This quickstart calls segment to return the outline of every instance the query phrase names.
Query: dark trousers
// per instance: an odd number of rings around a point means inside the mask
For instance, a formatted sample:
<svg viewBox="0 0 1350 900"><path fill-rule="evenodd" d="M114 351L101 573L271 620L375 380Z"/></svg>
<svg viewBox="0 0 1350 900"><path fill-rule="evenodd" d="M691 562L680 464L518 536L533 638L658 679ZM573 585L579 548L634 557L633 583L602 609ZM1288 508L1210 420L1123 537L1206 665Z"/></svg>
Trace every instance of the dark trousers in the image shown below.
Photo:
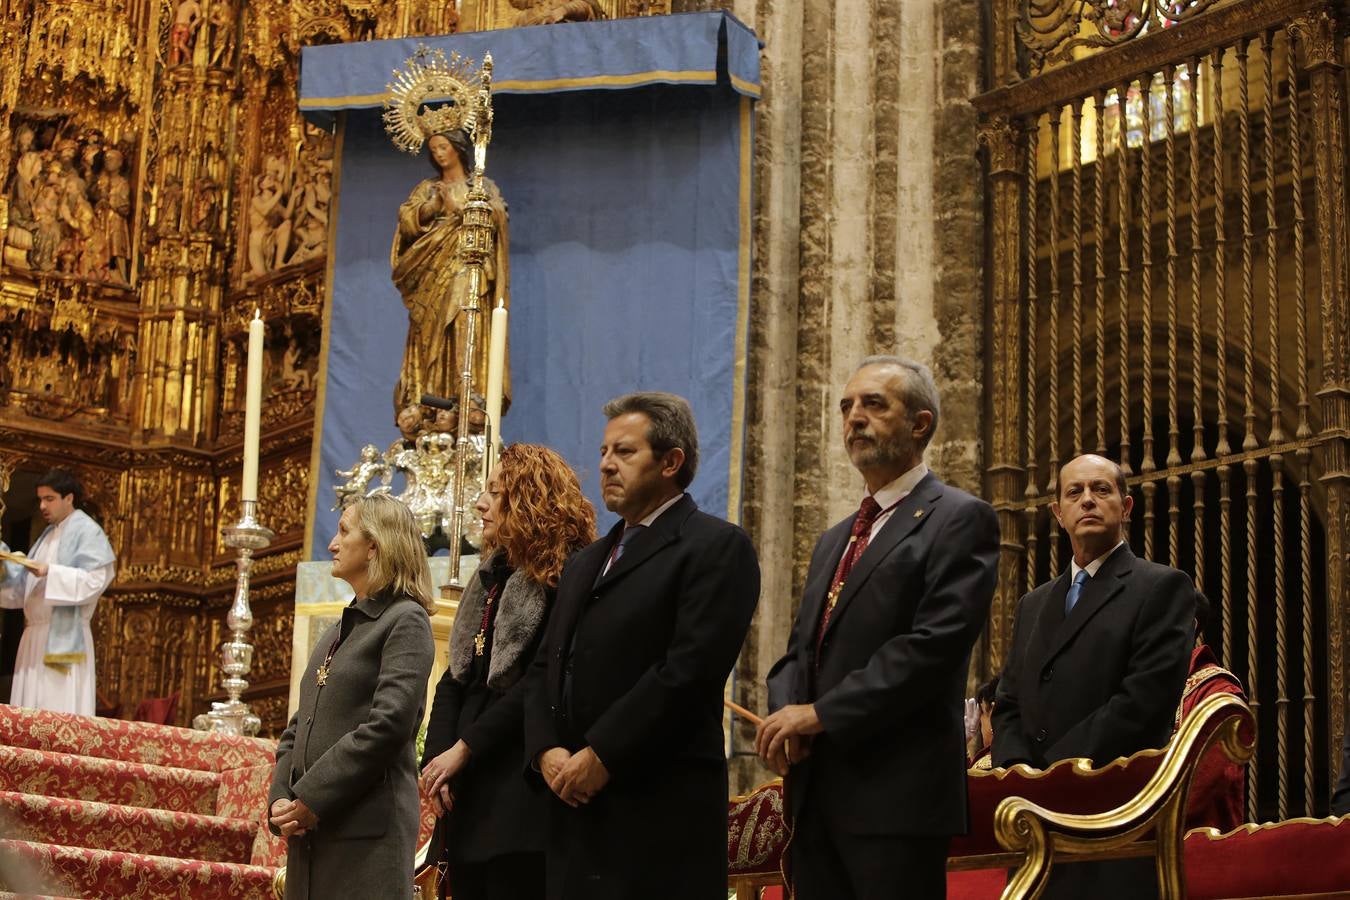
<svg viewBox="0 0 1350 900"><path fill-rule="evenodd" d="M950 841L949 836L867 835L847 834L830 827L815 805L808 802L800 811L790 845L791 871L795 900L946 900L946 863Z"/></svg>
<svg viewBox="0 0 1350 900"><path fill-rule="evenodd" d="M541 900L545 895L545 872L544 853L502 854L483 862L471 863L451 863L448 872L449 896L455 900Z"/></svg>
<svg viewBox="0 0 1350 900"><path fill-rule="evenodd" d="M1086 897L1095 900L1157 900L1159 893L1155 863L1152 858L1144 858L1056 864L1052 867L1048 883L1041 900L1079 900Z"/></svg>

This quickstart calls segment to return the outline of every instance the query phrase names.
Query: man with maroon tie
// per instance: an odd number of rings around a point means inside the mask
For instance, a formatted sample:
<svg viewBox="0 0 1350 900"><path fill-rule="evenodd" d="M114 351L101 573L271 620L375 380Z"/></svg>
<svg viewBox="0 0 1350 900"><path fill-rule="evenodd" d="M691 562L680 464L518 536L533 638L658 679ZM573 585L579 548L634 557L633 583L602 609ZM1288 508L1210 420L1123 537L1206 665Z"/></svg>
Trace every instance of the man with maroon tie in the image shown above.
<svg viewBox="0 0 1350 900"><path fill-rule="evenodd" d="M928 471L922 456L938 422L939 398L927 367L898 357L876 356L863 359L846 386L840 404L846 450L867 486L859 511L824 532L813 553L801 604L785 654L768 675L770 715L757 732L757 750L771 768L784 774L794 831L790 849L791 878L797 899L945 898L945 862L951 835L967 831L963 698L970 652L987 618L996 579L999 534L995 513L988 504L944 483Z"/></svg>

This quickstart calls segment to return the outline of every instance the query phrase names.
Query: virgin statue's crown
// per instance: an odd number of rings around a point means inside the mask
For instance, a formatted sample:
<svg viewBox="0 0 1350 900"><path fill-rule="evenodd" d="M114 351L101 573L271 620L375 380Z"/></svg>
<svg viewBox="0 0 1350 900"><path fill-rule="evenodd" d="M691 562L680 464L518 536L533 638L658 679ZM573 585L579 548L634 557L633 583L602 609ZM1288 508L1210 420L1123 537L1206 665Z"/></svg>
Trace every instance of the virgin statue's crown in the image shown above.
<svg viewBox="0 0 1350 900"><path fill-rule="evenodd" d="M479 92L485 87L482 71L472 62L453 52L448 58L443 50L419 46L415 54L393 76L394 80L387 85L390 96L385 102L384 120L386 129L395 145L403 151L415 154L431 136L461 129L472 137L478 129ZM433 106L438 101L446 101Z"/></svg>

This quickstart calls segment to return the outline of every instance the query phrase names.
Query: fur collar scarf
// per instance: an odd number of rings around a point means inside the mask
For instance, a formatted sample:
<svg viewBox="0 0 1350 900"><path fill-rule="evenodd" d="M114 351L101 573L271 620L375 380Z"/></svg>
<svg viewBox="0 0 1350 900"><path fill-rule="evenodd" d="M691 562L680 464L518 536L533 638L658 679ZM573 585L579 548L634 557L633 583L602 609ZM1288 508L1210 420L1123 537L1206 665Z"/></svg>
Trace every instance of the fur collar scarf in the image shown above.
<svg viewBox="0 0 1350 900"><path fill-rule="evenodd" d="M544 587L532 581L519 568L509 576L497 601L487 685L490 689L501 692L510 688L523 676L531 661L528 652L546 617L547 599ZM464 589L452 629L449 646L449 668L453 678L462 684L467 683L474 653L474 639L481 625L487 593L481 575L495 565L496 556L484 561Z"/></svg>

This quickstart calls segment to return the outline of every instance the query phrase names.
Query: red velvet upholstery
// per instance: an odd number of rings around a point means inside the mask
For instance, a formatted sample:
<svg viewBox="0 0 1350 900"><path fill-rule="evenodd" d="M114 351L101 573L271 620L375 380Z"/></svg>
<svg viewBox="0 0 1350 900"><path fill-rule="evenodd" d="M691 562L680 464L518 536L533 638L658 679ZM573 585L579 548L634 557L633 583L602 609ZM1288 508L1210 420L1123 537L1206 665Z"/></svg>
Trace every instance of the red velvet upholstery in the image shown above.
<svg viewBox="0 0 1350 900"><path fill-rule="evenodd" d="M1136 795L1157 769L1163 752L1149 751L1096 770L1083 768L1075 761L1064 761L1031 778L1031 770L1021 766L1008 770L971 771L968 778L971 824L971 833L952 839L951 858L972 857L1005 852L993 835L994 808L1007 796L1024 796L1043 806L1060 811L1085 814L1111 810ZM788 832L783 819L783 790L781 780L774 780L729 803L728 838L729 872L731 877L779 872Z"/></svg>
<svg viewBox="0 0 1350 900"><path fill-rule="evenodd" d="M995 869L982 869L966 871L949 871L947 877L947 900L999 900L1007 882L1006 870L1000 867Z"/></svg>
<svg viewBox="0 0 1350 900"><path fill-rule="evenodd" d="M953 839L951 857L964 857L1006 852L998 843L993 833L994 811L1002 800L1011 796L1024 797L1043 807L1064 813L1089 814L1109 811L1134 797L1156 772L1162 758L1162 751L1146 751L1125 759L1117 760L1099 769L1087 769L1080 760L1063 760L1030 778L1035 770L1019 765L1010 769L972 770L968 776L970 833Z"/></svg>
<svg viewBox="0 0 1350 900"><path fill-rule="evenodd" d="M1262 825L1245 825L1225 835L1207 829L1188 833L1184 843L1187 892L1189 900L1218 900L1222 898L1277 897L1350 891L1350 823L1340 817L1322 820L1298 819Z"/></svg>
<svg viewBox="0 0 1350 900"><path fill-rule="evenodd" d="M787 829L784 821L783 788L781 778L755 788L750 794L732 800L729 804L728 837L729 873L731 877L775 873L781 872L781 858L787 842Z"/></svg>

